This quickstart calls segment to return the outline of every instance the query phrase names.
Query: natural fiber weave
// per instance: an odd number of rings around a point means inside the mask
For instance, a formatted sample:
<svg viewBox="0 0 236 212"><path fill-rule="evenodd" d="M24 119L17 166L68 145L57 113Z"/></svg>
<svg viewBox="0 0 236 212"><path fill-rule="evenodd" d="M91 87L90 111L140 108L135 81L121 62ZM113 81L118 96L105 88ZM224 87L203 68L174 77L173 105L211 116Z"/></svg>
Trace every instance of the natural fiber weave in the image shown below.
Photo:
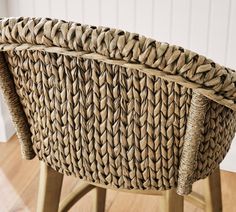
<svg viewBox="0 0 236 212"><path fill-rule="evenodd" d="M184 141L183 149L180 163L179 172L181 175L178 180L178 187L177 192L181 194L187 194L191 192L193 182L196 169L198 164L196 163L198 155L199 147L201 143L204 139L203 133L205 116L207 112L209 106L210 106L208 98L199 94L193 93L191 103L191 105L187 122L187 126Z"/></svg>
<svg viewBox="0 0 236 212"><path fill-rule="evenodd" d="M32 148L32 143L30 139L31 138L31 134L28 122L21 104L19 98L20 97L16 94L15 87L12 77L11 73L8 70L7 64L5 60L4 55L1 51L0 53L0 85L2 90L9 109L12 116L13 122L17 131L17 135L20 141L21 145L21 150L23 158L27 159L31 159L34 158L35 154Z"/></svg>
<svg viewBox="0 0 236 212"><path fill-rule="evenodd" d="M233 71L218 65L202 56L179 47L157 42L138 35L119 30L82 25L74 23L47 19L12 18L0 20L0 51L4 52L6 61L0 60L3 65L7 61L9 69L1 69L1 76L12 74L14 85L8 86L1 79L1 87L13 95L19 95L17 103L22 105L27 119L24 126L29 126L32 138L23 142L31 153L33 146L34 151L39 158L58 171L69 175L73 175L91 182L100 183L118 188L135 189L157 189L161 190L177 187L180 194L186 194L190 192L192 183L209 175L223 159L229 148L236 129L235 118L236 101L235 86L236 76ZM19 131L25 132L18 127L22 125L23 116L14 119ZM204 107L199 106L198 102L194 103L195 98L206 102ZM9 100L8 107L14 107ZM5 94L6 99L10 98Z"/></svg>

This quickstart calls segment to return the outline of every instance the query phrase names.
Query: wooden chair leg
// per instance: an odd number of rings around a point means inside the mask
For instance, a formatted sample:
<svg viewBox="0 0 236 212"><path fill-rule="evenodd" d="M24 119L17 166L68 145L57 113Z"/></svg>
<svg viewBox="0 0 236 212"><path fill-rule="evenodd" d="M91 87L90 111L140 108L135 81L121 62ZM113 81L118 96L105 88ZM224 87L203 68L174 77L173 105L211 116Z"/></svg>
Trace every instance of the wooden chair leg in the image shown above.
<svg viewBox="0 0 236 212"><path fill-rule="evenodd" d="M40 175L39 186L38 197L37 208L37 212L57 212L58 210L61 192L62 183L63 181L63 175L57 172L43 162L41 162L40 167Z"/></svg>
<svg viewBox="0 0 236 212"><path fill-rule="evenodd" d="M166 212L183 212L184 206L184 197L177 194L175 189L173 189L165 191L164 197L165 211Z"/></svg>
<svg viewBox="0 0 236 212"><path fill-rule="evenodd" d="M204 188L205 192L205 204L206 202L205 212L222 212L222 205L221 190L220 171L219 166L209 177L205 179L205 184Z"/></svg>
<svg viewBox="0 0 236 212"><path fill-rule="evenodd" d="M105 208L106 196L106 189L98 187L96 187L95 190L94 199L93 208L93 212L105 212Z"/></svg>
<svg viewBox="0 0 236 212"><path fill-rule="evenodd" d="M89 192L96 187L90 184L84 183L82 183L77 187L70 193L66 196L64 200L61 201L59 207L59 212L65 212L69 211L70 208L78 201Z"/></svg>

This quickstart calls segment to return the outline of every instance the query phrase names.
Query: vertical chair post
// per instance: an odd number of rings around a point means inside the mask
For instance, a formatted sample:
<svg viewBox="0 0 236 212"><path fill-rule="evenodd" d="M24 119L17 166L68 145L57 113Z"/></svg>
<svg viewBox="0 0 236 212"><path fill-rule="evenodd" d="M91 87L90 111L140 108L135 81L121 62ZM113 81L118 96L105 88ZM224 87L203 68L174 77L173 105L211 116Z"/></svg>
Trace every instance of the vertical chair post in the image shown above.
<svg viewBox="0 0 236 212"><path fill-rule="evenodd" d="M3 95L6 102L16 129L18 138L21 145L21 149L22 157L26 159L32 159L35 157L35 153L32 147L31 134L29 124L19 97L17 93L12 75L9 69L6 61L3 52L0 52L0 87L3 92Z"/></svg>
<svg viewBox="0 0 236 212"><path fill-rule="evenodd" d="M205 190L204 191L205 195L205 200L206 204L205 208L205 212L222 212L222 203L221 190L220 171L219 166L211 175L204 180L205 185L204 186Z"/></svg>
<svg viewBox="0 0 236 212"><path fill-rule="evenodd" d="M177 194L175 189L169 189L171 190L166 190L164 194L164 204L165 212L183 212L184 210L184 197Z"/></svg>
<svg viewBox="0 0 236 212"><path fill-rule="evenodd" d="M57 212L58 210L61 192L62 184L63 180L63 176L62 174L57 172L43 162L41 162L40 167L39 192L38 190L37 212Z"/></svg>
<svg viewBox="0 0 236 212"><path fill-rule="evenodd" d="M183 149L182 155L180 161L179 176L178 178L177 193L181 195L185 195L189 194L192 190L192 185L193 181L194 173L197 163L197 157L199 146L201 142L204 138L203 139L204 122L209 103L210 100L204 96L193 92L191 103L188 120L187 121L187 125L184 144Z"/></svg>
<svg viewBox="0 0 236 212"><path fill-rule="evenodd" d="M58 211L61 212L65 212L69 211L70 208L85 195L93 189L96 187L94 186L86 183L82 183L77 187L70 193L60 202L59 209Z"/></svg>
<svg viewBox="0 0 236 212"><path fill-rule="evenodd" d="M105 188L97 187L95 188L94 201L93 208L93 212L105 212L105 208L106 196L106 190Z"/></svg>

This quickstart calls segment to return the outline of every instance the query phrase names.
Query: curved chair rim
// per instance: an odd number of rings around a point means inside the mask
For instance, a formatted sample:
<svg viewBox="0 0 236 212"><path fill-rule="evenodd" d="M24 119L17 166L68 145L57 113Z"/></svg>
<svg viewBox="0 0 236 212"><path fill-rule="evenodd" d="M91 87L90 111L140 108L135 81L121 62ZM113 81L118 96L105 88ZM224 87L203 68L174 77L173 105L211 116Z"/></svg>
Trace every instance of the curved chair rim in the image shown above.
<svg viewBox="0 0 236 212"><path fill-rule="evenodd" d="M117 29L111 29L107 27L98 27L86 25L54 19L44 18L26 18L20 17L18 18L4 18L0 19L0 51L19 50L27 49L28 50L36 50L54 52L78 57L95 59L100 61L122 66L133 69L137 69L149 75L154 75L169 81L175 82L184 86L190 88L216 102L236 111L236 72L231 69L222 66L203 56L191 51L178 46L172 45L147 38L136 33L127 32Z"/></svg>

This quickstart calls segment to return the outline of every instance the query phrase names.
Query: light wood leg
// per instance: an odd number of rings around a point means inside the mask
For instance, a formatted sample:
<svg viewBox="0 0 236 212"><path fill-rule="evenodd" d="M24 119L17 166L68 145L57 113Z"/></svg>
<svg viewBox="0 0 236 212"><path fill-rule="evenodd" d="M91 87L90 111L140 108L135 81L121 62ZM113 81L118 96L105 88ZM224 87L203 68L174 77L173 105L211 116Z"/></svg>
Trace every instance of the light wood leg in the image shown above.
<svg viewBox="0 0 236 212"><path fill-rule="evenodd" d="M96 187L94 186L86 183L82 183L77 187L69 194L66 197L63 201L62 200L59 206L59 212L65 212L69 211L70 208L85 195L93 189Z"/></svg>
<svg viewBox="0 0 236 212"><path fill-rule="evenodd" d="M63 181L63 175L57 172L43 162L41 162L40 167L40 175L39 186L38 197L37 208L37 212L57 212L58 210L61 192L62 183Z"/></svg>
<svg viewBox="0 0 236 212"><path fill-rule="evenodd" d="M164 197L165 211L166 212L183 212L184 204L184 197L177 194L175 189L173 189L165 191Z"/></svg>
<svg viewBox="0 0 236 212"><path fill-rule="evenodd" d="M204 180L205 186L205 201L206 203L205 212L222 212L222 207L221 188L220 175L220 171L219 166L214 172L214 173Z"/></svg>
<svg viewBox="0 0 236 212"><path fill-rule="evenodd" d="M98 187L95 188L94 201L93 208L93 212L105 212L105 208L106 194L106 189Z"/></svg>

